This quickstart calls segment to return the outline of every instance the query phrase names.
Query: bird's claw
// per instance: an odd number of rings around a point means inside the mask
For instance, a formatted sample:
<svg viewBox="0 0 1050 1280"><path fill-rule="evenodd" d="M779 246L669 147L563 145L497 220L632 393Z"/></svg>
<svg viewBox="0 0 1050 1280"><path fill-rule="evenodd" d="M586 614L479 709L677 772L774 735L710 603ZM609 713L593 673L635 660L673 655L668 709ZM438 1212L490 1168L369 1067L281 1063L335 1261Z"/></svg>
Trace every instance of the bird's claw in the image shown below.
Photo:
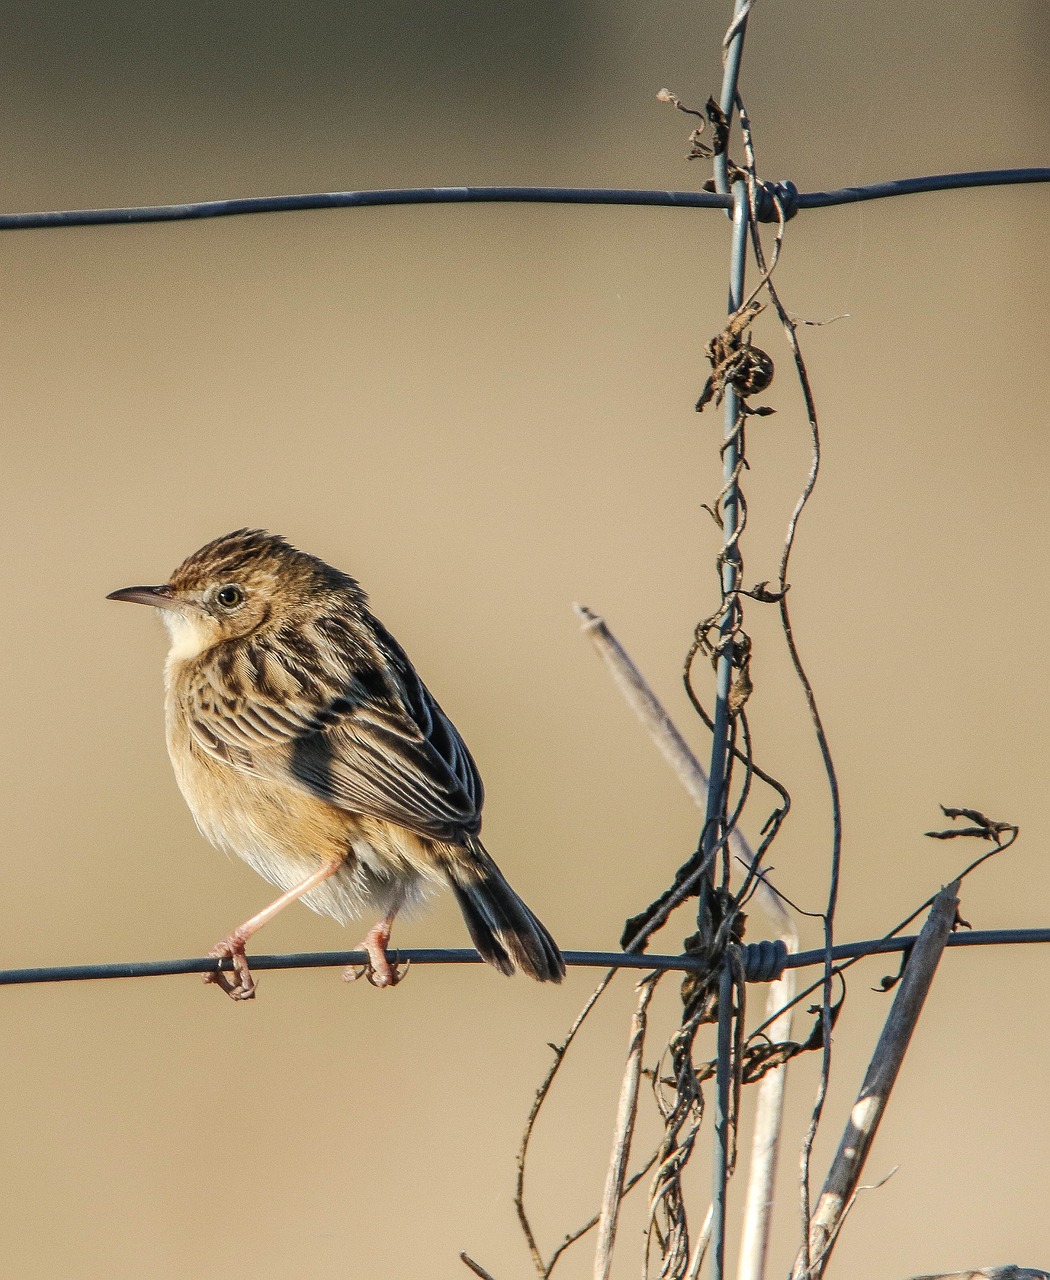
<svg viewBox="0 0 1050 1280"><path fill-rule="evenodd" d="M255 999L256 983L250 969L245 953L245 940L234 933L210 950L208 956L218 959L230 959L232 963L232 978L227 971L220 968L206 972L203 979L205 983L218 985L230 998L239 1001Z"/></svg>
<svg viewBox="0 0 1050 1280"><path fill-rule="evenodd" d="M373 987L380 988L395 986L404 978L408 965L392 965L387 952L394 912L391 912L370 930L358 948L368 956L363 966L349 965L343 972L344 981L351 982L364 976Z"/></svg>
<svg viewBox="0 0 1050 1280"><path fill-rule="evenodd" d="M381 957L372 955L364 965L349 965L343 972L343 981L352 982L364 977L372 986L380 989L395 986L403 980L410 966L408 960L404 964L392 965L384 953Z"/></svg>

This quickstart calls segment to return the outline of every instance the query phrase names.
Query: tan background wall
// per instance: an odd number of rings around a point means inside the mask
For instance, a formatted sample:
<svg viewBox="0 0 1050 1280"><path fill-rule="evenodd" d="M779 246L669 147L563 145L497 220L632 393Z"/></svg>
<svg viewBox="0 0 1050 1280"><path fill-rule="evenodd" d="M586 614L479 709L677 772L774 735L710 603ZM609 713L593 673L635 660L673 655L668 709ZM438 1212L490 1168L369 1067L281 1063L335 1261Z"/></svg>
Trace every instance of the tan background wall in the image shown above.
<svg viewBox="0 0 1050 1280"><path fill-rule="evenodd" d="M694 415L704 344L724 310L727 227L711 212L492 206L331 212L165 226L7 234L0 238L6 713L0 964L11 965L197 955L267 899L268 886L202 843L176 791L161 741L159 627L102 597L117 585L158 580L200 543L239 524L263 524L357 574L471 744L488 782L486 840L565 947L608 947L693 845L698 817L623 707L573 624L574 598L604 613L699 746L677 677L694 621L713 607L715 530L699 506L717 493L717 417ZM798 315L851 318L803 333L824 423L827 470L797 547L792 606L841 772L847 814L841 936L878 934L957 870L968 850L923 840L944 801L1020 822L1022 843L966 886L963 912L978 928L1048 923L1046 442L1046 187L919 197L803 216L791 225L780 284ZM0 1225L6 1276L80 1280L465 1276L456 1253L466 1247L502 1280L530 1274L510 1205L514 1151L534 1086L594 977L576 972L559 992L477 970L419 970L395 993L345 988L331 972L264 975L255 1005L236 1008L192 979L6 989L0 997ZM698 104L717 86L724 5L255 4L8 5L0 81L4 208L75 207L371 186L507 182L688 187L706 176L683 160L688 122L653 99L663 84ZM948 170L1045 163L1047 19L1041 0L855 5L763 0L748 36L743 85L767 173L809 189ZM1046 952L955 953L946 960L868 1172L896 1177L860 1201L845 1231L836 1273L862 1280L1004 1261L1049 1265ZM537 1225L552 1244L597 1204L626 1030L627 981L597 1021L541 1131L533 1188ZM815 750L770 617L755 609L755 726L761 759L791 786L797 809L772 858L785 890L811 910L822 903L829 829ZM808 462L804 430L779 337L769 324L762 337L780 363L772 417L750 431L748 580L773 577L781 530ZM823 1168L885 1009L881 961L853 971L818 1168ZM797 1238L794 1153L816 1078L812 1060L794 1072L777 1246L786 1260ZM295 908L262 936L263 951L351 946L357 937ZM404 945L462 945L465 933L448 898L397 933ZM637 1275L631 1219L618 1275Z"/></svg>

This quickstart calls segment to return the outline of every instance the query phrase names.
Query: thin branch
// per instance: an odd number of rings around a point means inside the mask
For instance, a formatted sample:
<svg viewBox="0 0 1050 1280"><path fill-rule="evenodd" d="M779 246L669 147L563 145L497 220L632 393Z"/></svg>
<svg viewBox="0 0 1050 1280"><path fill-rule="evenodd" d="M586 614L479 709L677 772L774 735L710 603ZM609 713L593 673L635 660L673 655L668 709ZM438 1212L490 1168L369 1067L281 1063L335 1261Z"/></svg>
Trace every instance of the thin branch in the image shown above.
<svg viewBox="0 0 1050 1280"><path fill-rule="evenodd" d="M550 1273L550 1264L545 1264L524 1206L526 1165L529 1146L538 1116L568 1050L583 1024L615 975L615 970L610 970L590 995L561 1044L551 1046L554 1051L554 1059L543 1081L537 1091L526 1122L517 1158L517 1175L514 1202L519 1222L526 1240L533 1263L540 1280L547 1280Z"/></svg>
<svg viewBox="0 0 1050 1280"><path fill-rule="evenodd" d="M879 1189L893 1177L899 1166L895 1166L892 1170L875 1184L867 1184L856 1188L850 1196L834 1225L824 1249L825 1254L830 1251L842 1230L848 1217L855 1206L862 1192Z"/></svg>
<svg viewBox="0 0 1050 1280"><path fill-rule="evenodd" d="M707 773L691 750L647 681L602 617L586 606L576 603L573 607L583 631L607 667L630 708L643 724L657 748L693 801L701 809L706 807L708 791ZM736 847L743 845L746 856L754 856L741 835Z"/></svg>

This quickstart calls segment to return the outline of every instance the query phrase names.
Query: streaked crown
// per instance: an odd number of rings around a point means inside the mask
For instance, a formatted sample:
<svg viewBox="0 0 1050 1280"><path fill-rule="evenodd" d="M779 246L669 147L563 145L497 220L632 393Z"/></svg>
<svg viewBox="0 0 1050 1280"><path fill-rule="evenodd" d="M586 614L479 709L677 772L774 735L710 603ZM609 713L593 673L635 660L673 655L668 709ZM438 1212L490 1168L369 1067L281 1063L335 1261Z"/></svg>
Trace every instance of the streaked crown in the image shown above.
<svg viewBox="0 0 1050 1280"><path fill-rule="evenodd" d="M174 591L187 594L201 591L218 582L248 582L264 589L307 594L322 591L349 592L359 604L365 604L365 594L355 580L316 557L298 550L282 537L263 530L244 528L224 535L205 545L188 557L172 574L169 584Z"/></svg>

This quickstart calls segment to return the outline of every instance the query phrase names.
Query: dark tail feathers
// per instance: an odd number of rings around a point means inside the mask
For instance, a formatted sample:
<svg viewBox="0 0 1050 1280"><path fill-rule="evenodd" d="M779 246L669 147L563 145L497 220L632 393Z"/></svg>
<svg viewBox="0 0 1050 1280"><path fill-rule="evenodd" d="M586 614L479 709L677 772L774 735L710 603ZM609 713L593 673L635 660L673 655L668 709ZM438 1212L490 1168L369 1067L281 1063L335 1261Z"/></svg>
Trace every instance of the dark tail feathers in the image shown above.
<svg viewBox="0 0 1050 1280"><path fill-rule="evenodd" d="M483 959L507 976L519 970L539 981L560 982L565 975L565 963L558 948L548 931L513 890L479 841L471 840L468 856L448 863L447 873L472 940Z"/></svg>

